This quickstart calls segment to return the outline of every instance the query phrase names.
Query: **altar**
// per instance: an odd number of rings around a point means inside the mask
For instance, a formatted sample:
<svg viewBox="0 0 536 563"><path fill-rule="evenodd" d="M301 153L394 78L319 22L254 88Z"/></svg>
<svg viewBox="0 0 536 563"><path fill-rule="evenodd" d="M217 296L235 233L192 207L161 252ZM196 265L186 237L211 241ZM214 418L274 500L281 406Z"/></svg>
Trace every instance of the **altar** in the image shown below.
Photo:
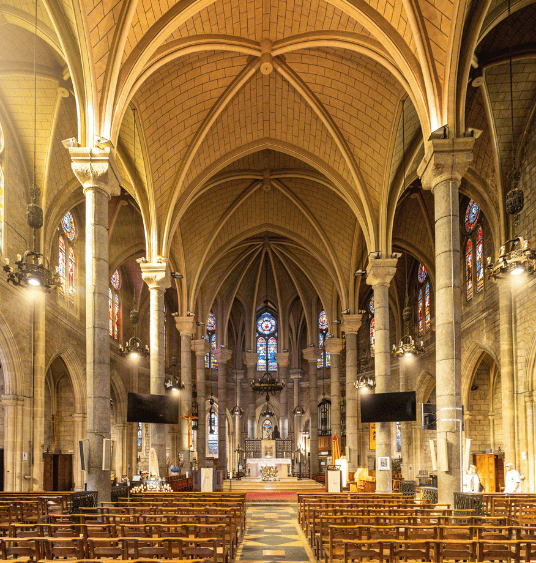
<svg viewBox="0 0 536 563"><path fill-rule="evenodd" d="M246 459L247 470L246 475L252 477L256 477L261 478L261 469L267 466L276 468L278 478L283 478L291 476L291 459L283 458L258 458L254 459Z"/></svg>

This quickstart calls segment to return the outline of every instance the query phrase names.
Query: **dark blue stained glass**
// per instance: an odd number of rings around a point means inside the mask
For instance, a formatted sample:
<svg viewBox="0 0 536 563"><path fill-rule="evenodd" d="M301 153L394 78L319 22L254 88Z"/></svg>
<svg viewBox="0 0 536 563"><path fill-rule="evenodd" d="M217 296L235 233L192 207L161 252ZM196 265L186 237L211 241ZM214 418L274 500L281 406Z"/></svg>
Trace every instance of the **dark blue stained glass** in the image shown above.
<svg viewBox="0 0 536 563"><path fill-rule="evenodd" d="M207 320L206 327L207 331L212 331L212 332L216 330L216 321L215 317L213 313L209 313Z"/></svg>
<svg viewBox="0 0 536 563"><path fill-rule="evenodd" d="M277 363L275 357L276 352L277 354L277 341L275 337L270 337L268 341L268 371L277 371Z"/></svg>
<svg viewBox="0 0 536 563"><path fill-rule="evenodd" d="M369 309L372 315L373 313L373 316L375 311L374 306L374 296L373 296L370 301L369 304Z"/></svg>
<svg viewBox="0 0 536 563"><path fill-rule="evenodd" d="M479 218L480 210L479 206L471 199L466 209L465 218L465 228L467 233L471 233L475 227Z"/></svg>
<svg viewBox="0 0 536 563"><path fill-rule="evenodd" d="M73 241L76 237L76 229L74 219L70 211L63 216L62 221L61 220L62 227L69 241Z"/></svg>
<svg viewBox="0 0 536 563"><path fill-rule="evenodd" d="M258 318L257 326L257 330L262 334L268 335L276 331L276 320L271 314L266 312Z"/></svg>
<svg viewBox="0 0 536 563"><path fill-rule="evenodd" d="M476 246L476 266L477 288L477 293L483 290L484 284L484 269L483 246L483 231L481 226L477 229Z"/></svg>
<svg viewBox="0 0 536 563"><path fill-rule="evenodd" d="M266 339L260 335L257 340L257 352L258 356L257 371L266 371L267 350L266 347Z"/></svg>
<svg viewBox="0 0 536 563"><path fill-rule="evenodd" d="M327 330L328 326L328 323L326 314L324 310L322 310L319 316L319 329L322 331Z"/></svg>
<svg viewBox="0 0 536 563"><path fill-rule="evenodd" d="M427 276L427 270L424 265L420 264L419 266L418 273L418 279L419 283L423 283L425 280Z"/></svg>

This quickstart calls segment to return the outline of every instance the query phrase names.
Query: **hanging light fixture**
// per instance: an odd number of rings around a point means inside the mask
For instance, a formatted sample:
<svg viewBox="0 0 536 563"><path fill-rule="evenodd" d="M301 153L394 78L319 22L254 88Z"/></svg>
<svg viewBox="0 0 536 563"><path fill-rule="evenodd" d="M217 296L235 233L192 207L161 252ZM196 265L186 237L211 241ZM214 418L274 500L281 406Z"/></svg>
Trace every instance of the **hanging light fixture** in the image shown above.
<svg viewBox="0 0 536 563"><path fill-rule="evenodd" d="M30 190L31 203L27 205L26 219L29 226L32 230L32 248L25 251L23 255L18 254L13 268L10 264L10 260L5 257L3 269L7 275L7 281L17 286L25 285L40 287L44 292L49 292L61 286L62 281L57 268L55 272L51 272L49 260L37 250L37 232L43 225L43 209L36 203L42 191L37 187L36 170L37 136L37 79L36 62L38 15L38 5L36 0L35 9L33 68L34 90L34 129L33 152L33 186Z"/></svg>
<svg viewBox="0 0 536 563"><path fill-rule="evenodd" d="M172 390L176 391L185 389L185 385L181 381L177 374L178 359L174 355L170 360L170 364L173 369L173 377L167 377L164 382L164 386L166 390Z"/></svg>
<svg viewBox="0 0 536 563"><path fill-rule="evenodd" d="M211 395L209 401L210 406L208 414L209 428L209 434L215 434L215 433L216 411L214 406L215 402L211 392Z"/></svg>
<svg viewBox="0 0 536 563"><path fill-rule="evenodd" d="M192 426L192 430L198 430L198 424L199 410L197 400L197 390L193 388L192 393Z"/></svg>
<svg viewBox="0 0 536 563"><path fill-rule="evenodd" d="M269 394L267 394L266 397L266 402L261 411L260 416L266 418L270 418L275 416L275 413L270 402L269 401Z"/></svg>
<svg viewBox="0 0 536 563"><path fill-rule="evenodd" d="M143 346L142 341L136 336L137 329L137 325L139 321L139 312L136 307L136 299L134 294L133 299L133 307L130 313L130 322L134 328L134 334L125 344L125 346L119 345L119 353L124 357L130 354L135 357L145 357L149 356L150 352L148 345Z"/></svg>
<svg viewBox="0 0 536 563"><path fill-rule="evenodd" d="M514 238L508 240L500 247L499 256L495 263L491 263L491 257L487 257L487 267L488 275L495 279L504 274L518 275L524 272L531 274L536 273L536 250L533 245L519 234L519 213L524 209L524 191L518 187L520 175L516 160L516 151L514 131L513 84L512 55L510 41L509 70L511 135L512 149L512 167L508 176L511 184L511 189L506 195L506 210L508 214L514 216L514 228L515 234ZM508 5L509 35L512 40L511 23L511 4L509 0Z"/></svg>
<svg viewBox="0 0 536 563"><path fill-rule="evenodd" d="M409 306L408 283L408 270L407 266L408 258L408 253L405 251L405 305L402 316L406 326L406 333L400 341L398 346L393 345L393 353L398 357L404 357L415 356L424 353L424 347L422 342L416 344L410 332L411 322L413 318L413 309ZM405 146L405 100L402 101L402 127L403 145L402 149L403 171L403 189L405 192L406 186L406 169ZM407 203L404 212L404 232L407 233Z"/></svg>
<svg viewBox="0 0 536 563"><path fill-rule="evenodd" d="M354 387L359 390L360 389L375 389L376 385L375 377L370 375L362 374L357 379L354 383Z"/></svg>
<svg viewBox="0 0 536 563"><path fill-rule="evenodd" d="M231 409L231 415L238 416L242 416L244 413L243 409L241 409L238 403L238 375L235 369L235 376L236 402L235 406Z"/></svg>
<svg viewBox="0 0 536 563"><path fill-rule="evenodd" d="M299 391L300 377L301 371L298 372L298 377L296 381L295 385L297 385L297 404L295 408L293 410L293 415L304 415L305 413L305 409L300 405L299 396Z"/></svg>

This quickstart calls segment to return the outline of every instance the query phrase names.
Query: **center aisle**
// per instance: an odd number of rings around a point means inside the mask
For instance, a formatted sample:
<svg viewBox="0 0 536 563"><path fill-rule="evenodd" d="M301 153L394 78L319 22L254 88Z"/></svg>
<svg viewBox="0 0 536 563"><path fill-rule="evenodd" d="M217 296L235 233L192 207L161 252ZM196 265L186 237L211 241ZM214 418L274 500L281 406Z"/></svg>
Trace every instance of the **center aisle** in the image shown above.
<svg viewBox="0 0 536 563"><path fill-rule="evenodd" d="M247 526L243 541L238 550L236 561L242 563L275 562L315 563L316 560L297 521L297 509L295 503L267 503L249 503L246 510L247 520Z"/></svg>

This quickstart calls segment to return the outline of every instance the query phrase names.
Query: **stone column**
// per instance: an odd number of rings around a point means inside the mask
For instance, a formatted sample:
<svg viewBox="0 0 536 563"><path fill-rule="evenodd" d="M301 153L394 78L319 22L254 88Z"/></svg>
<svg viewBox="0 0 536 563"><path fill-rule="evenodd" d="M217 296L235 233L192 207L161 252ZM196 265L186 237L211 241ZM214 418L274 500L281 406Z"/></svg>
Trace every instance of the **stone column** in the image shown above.
<svg viewBox="0 0 536 563"><path fill-rule="evenodd" d="M120 463L116 463L116 468L120 468L120 474L118 475L116 470L116 475L119 481L121 480L122 476L127 474L127 451L128 429L128 424L126 423L116 424L117 432L118 436L120 440L120 448L117 448L120 456Z"/></svg>
<svg viewBox="0 0 536 563"><path fill-rule="evenodd" d="M180 391L180 416L190 416L192 411L192 361L191 363L192 336L195 332L196 326L194 316L179 317L176 315L175 320L177 329L180 334L181 344L181 381L185 388ZM190 460L189 433L191 430L191 424L189 420L182 417L179 421L179 450L184 462L184 471L190 471Z"/></svg>
<svg viewBox="0 0 536 563"><path fill-rule="evenodd" d="M224 470L224 478L227 478L227 453L228 449L227 436L227 362L232 358L232 351L227 349L220 348L214 352L214 356L218 362L218 463L220 470Z"/></svg>
<svg viewBox="0 0 536 563"><path fill-rule="evenodd" d="M44 422L45 406L45 379L46 375L45 354L45 347L46 343L45 332L45 293L38 290L33 290L33 301L35 342L33 366L33 451L30 455L33 455L32 472L32 483L31 489L38 491L43 491L43 467Z"/></svg>
<svg viewBox="0 0 536 563"><path fill-rule="evenodd" d="M498 281L499 299L500 356L501 364L500 372L501 378L501 394L503 441L505 456L505 463L511 462L518 466L519 461L516 449L516 416L514 380L513 324L512 313L512 302L511 281L509 275L507 277Z"/></svg>
<svg viewBox="0 0 536 563"><path fill-rule="evenodd" d="M432 139L426 148L425 156L418 170L424 188L433 190L435 214L436 326L436 389L438 453L446 444L447 458L442 466L438 455L438 503L453 503L454 492L461 491L462 484L461 455L461 306L459 198L459 187L461 179L472 159L473 138Z"/></svg>
<svg viewBox="0 0 536 563"><path fill-rule="evenodd" d="M241 383L244 378L244 370L236 370L236 405L241 407L242 403ZM243 450L244 448L244 444L242 444L241 435L241 416L235 415L235 438L236 448L240 445ZM237 453L236 455L236 451L230 452L231 457L233 460L233 466L237 467L237 472L239 471Z"/></svg>
<svg viewBox="0 0 536 563"><path fill-rule="evenodd" d="M401 439L402 475L405 480L411 479L409 467L414 465L411 444L412 422L401 422ZM408 362L403 356L399 361L400 379L400 392L403 392L411 390L409 386L410 370L409 362L411 362L411 357Z"/></svg>
<svg viewBox="0 0 536 563"><path fill-rule="evenodd" d="M293 383L293 411L299 404L300 394L299 384L301 377L301 369L291 369L290 372L290 378ZM293 449L294 451L298 448L301 436L300 434L301 430L301 415L293 415L293 422L294 434ZM305 404L301 404L302 408L305 408Z"/></svg>
<svg viewBox="0 0 536 563"><path fill-rule="evenodd" d="M370 260L367 270L367 284L373 287L374 297L375 339L375 367L376 393L390 392L392 387L390 372L390 342L389 319L389 285L396 271L397 258L393 259L376 259ZM381 493L392 492L392 473L391 462L389 462L389 470L379 471L378 457L391 458L391 423L376 423L376 491Z"/></svg>
<svg viewBox="0 0 536 563"><path fill-rule="evenodd" d="M535 488L535 462L534 458L535 454L534 439L534 397L532 392L528 392L525 396L526 427L527 447L528 474L527 485L525 485L525 492L533 493Z"/></svg>
<svg viewBox="0 0 536 563"><path fill-rule="evenodd" d="M309 469L310 477L317 475L319 471L318 460L319 445L318 444L318 404L317 365L317 361L320 357L320 351L315 347L309 347L302 351L305 359L308 363L309 385L309 399L310 421L310 464Z"/></svg>
<svg viewBox="0 0 536 563"><path fill-rule="evenodd" d="M207 441L206 430L206 388L205 365L205 357L209 350L209 344L207 340L203 339L191 341L192 349L196 355L196 379L198 411L197 432L197 458L198 468L206 467L206 445Z"/></svg>
<svg viewBox="0 0 536 563"><path fill-rule="evenodd" d="M99 502L110 501L110 470L102 470L103 440L111 438L110 403L111 394L110 375L110 346L108 312L108 291L110 276L108 256L108 204L111 197L120 194L120 175L110 150L73 147L69 149L73 171L82 185L86 202L86 239L85 243L86 273L85 295L86 301L86 373L87 395L87 434L88 440L87 485L89 491L99 491Z"/></svg>
<svg viewBox="0 0 536 563"><path fill-rule="evenodd" d="M247 377L245 397L245 415L248 421L248 436L251 440L256 437L256 428L257 424L256 415L256 398L251 386L251 381L256 378L257 371L256 371L258 359L258 353L246 352L243 356L243 360L247 370Z"/></svg>
<svg viewBox="0 0 536 563"><path fill-rule="evenodd" d="M285 386L282 390L280 396L280 432L281 438L288 438L289 423L288 394L289 368L290 356L288 352L275 353L275 357L278 367L278 374L280 379L284 384Z"/></svg>
<svg viewBox="0 0 536 563"><path fill-rule="evenodd" d="M141 452L138 452L138 429L139 427L137 422L130 423L130 440L131 444L130 455L130 473L129 478L132 478L133 475L137 474L138 458ZM134 392L138 392L139 374L138 376L139 368L139 362L129 362L130 366L130 389Z"/></svg>
<svg viewBox="0 0 536 563"><path fill-rule="evenodd" d="M344 314L341 329L346 334L346 453L348 464L348 472L355 472L358 467L358 426L360 423L357 416L358 412L358 392L354 384L357 379L357 332L361 326L362 318L362 314Z"/></svg>
<svg viewBox="0 0 536 563"><path fill-rule="evenodd" d="M140 266L143 280L149 288L150 302L150 394L165 395L165 357L164 326L164 301L165 291L171 284L171 280L167 260L163 258L159 258L158 262L152 263L141 261ZM165 424L151 424L151 448L154 448L157 456L160 476L164 478L167 474L166 457L166 438L167 430Z"/></svg>
<svg viewBox="0 0 536 563"><path fill-rule="evenodd" d="M4 409L4 476L5 474L4 490L9 491L15 491L16 467L16 457L20 453L16 451L16 413L17 405L19 401L19 397L15 395L2 395L2 402Z"/></svg>
<svg viewBox="0 0 536 563"><path fill-rule="evenodd" d="M344 340L340 338L327 338L325 345L325 351L330 354L331 368L331 416L331 433L332 437L337 436L340 445L341 435L341 427L340 406L341 402L340 383L341 374L340 373L340 354L344 345Z"/></svg>
<svg viewBox="0 0 536 563"><path fill-rule="evenodd" d="M85 480L85 471L82 470L81 465L79 443L80 441L84 442L85 434L84 428L86 421L86 413L73 413L74 427L74 442L73 447L74 455L73 457L74 491L80 491L84 490ZM84 448L84 452L88 449ZM86 459L84 463L88 463Z"/></svg>

